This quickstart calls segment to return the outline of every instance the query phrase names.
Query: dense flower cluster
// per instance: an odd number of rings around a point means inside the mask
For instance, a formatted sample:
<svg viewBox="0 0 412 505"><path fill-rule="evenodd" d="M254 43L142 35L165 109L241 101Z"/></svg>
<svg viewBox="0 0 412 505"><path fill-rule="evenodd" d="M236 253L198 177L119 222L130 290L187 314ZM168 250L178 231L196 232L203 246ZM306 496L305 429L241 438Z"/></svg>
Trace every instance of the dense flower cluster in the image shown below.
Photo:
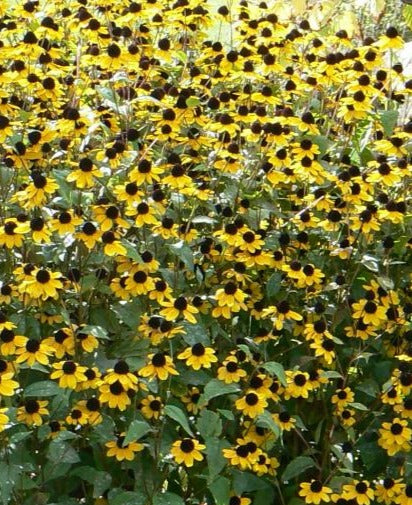
<svg viewBox="0 0 412 505"><path fill-rule="evenodd" d="M412 92L412 80L397 61L396 52L404 43L393 26L377 39L351 40L344 29L330 36L314 30L306 19L283 23L266 4L213 8L199 0L55 0L31 0L0 7L0 183L0 441L1 503L191 504L242 505L271 503L361 505L375 503L411 505L412 360L412 232L410 212L412 121L405 115ZM222 45L211 33L212 21L230 34Z"/></svg>

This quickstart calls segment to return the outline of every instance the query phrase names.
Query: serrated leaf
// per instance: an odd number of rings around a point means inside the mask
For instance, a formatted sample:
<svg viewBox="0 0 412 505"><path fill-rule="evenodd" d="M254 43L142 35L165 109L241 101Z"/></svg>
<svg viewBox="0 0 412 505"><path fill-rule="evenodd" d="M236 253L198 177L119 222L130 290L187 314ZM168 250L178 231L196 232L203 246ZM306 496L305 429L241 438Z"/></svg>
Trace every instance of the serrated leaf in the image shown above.
<svg viewBox="0 0 412 505"><path fill-rule="evenodd" d="M313 459L309 457L305 456L298 456L288 464L282 475L282 481L288 481L296 477L301 474L308 469L314 467L315 463Z"/></svg>
<svg viewBox="0 0 412 505"><path fill-rule="evenodd" d="M353 403L349 403L349 406L354 408L358 410L367 411L369 410L369 408L363 404L358 402L351 402Z"/></svg>
<svg viewBox="0 0 412 505"><path fill-rule="evenodd" d="M106 329L100 326L92 325L86 325L81 328L82 333L89 334L97 338L102 339L109 339L108 334Z"/></svg>
<svg viewBox="0 0 412 505"><path fill-rule="evenodd" d="M146 498L144 494L139 492L123 491L118 494L116 494L113 498L109 498L109 505L144 505L146 502Z"/></svg>
<svg viewBox="0 0 412 505"><path fill-rule="evenodd" d="M180 408L173 405L166 405L164 409L165 415L176 421L190 436L194 436L185 413Z"/></svg>

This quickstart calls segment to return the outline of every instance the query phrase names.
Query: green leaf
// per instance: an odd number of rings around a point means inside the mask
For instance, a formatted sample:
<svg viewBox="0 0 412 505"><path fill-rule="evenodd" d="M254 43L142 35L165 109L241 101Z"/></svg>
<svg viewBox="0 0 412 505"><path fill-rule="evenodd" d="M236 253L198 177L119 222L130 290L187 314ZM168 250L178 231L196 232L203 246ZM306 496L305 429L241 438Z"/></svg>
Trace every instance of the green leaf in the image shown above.
<svg viewBox="0 0 412 505"><path fill-rule="evenodd" d="M231 485L230 481L226 477L220 476L215 480L208 486L213 496L216 505L228 505L230 496Z"/></svg>
<svg viewBox="0 0 412 505"><path fill-rule="evenodd" d="M146 502L146 498L144 494L139 492L123 491L118 494L116 494L113 498L109 498L109 505L144 505Z"/></svg>
<svg viewBox="0 0 412 505"><path fill-rule="evenodd" d="M195 107L201 104L199 98L193 96L186 99L186 105L189 107Z"/></svg>
<svg viewBox="0 0 412 505"><path fill-rule="evenodd" d="M128 429L124 440L124 444L128 444L131 442L139 439L152 430L151 426L147 422L138 420L133 420Z"/></svg>
<svg viewBox="0 0 412 505"><path fill-rule="evenodd" d="M288 464L282 475L282 481L288 481L296 477L308 469L314 467L315 463L313 459L309 457L305 456L298 456Z"/></svg>
<svg viewBox="0 0 412 505"><path fill-rule="evenodd" d="M398 118L398 111L396 110L387 110L382 112L381 111L380 117L383 128L384 129L384 133L388 136L392 135L394 128L396 125Z"/></svg>
<svg viewBox="0 0 412 505"><path fill-rule="evenodd" d="M188 269L192 271L194 270L193 253L189 246L182 240L175 244L169 244L168 246L171 252L177 257L182 260Z"/></svg>
<svg viewBox="0 0 412 505"><path fill-rule="evenodd" d="M204 438L213 437L217 437L221 434L222 430L222 422L219 415L215 412L205 409L203 409L200 414L196 425L199 431L200 435Z"/></svg>
<svg viewBox="0 0 412 505"><path fill-rule="evenodd" d="M270 429L276 436L276 437L280 437L281 431L279 427L274 421L272 417L269 412L265 411L264 413L258 416L257 422L258 426L259 426Z"/></svg>
<svg viewBox="0 0 412 505"><path fill-rule="evenodd" d="M121 239L121 244L126 248L127 254L125 255L131 259L139 263L142 263L142 260L137 248L135 244L133 244L127 240L125 239Z"/></svg>
<svg viewBox="0 0 412 505"><path fill-rule="evenodd" d="M104 328L100 326L90 325L86 325L81 328L82 333L89 334L97 338L106 340L109 339L107 330Z"/></svg>
<svg viewBox="0 0 412 505"><path fill-rule="evenodd" d="M411 29L412 31L412 5L405 5L402 12L403 14L403 16L410 30Z"/></svg>
<svg viewBox="0 0 412 505"><path fill-rule="evenodd" d="M188 420L185 414L180 408L173 405L166 405L164 411L166 416L167 416L176 421L190 436L194 436L194 435L189 425Z"/></svg>
<svg viewBox="0 0 412 505"><path fill-rule="evenodd" d="M50 380L45 380L43 381L39 381L29 385L24 391L25 397L32 396L36 397L45 396L53 396L58 394L62 391L59 387L57 383Z"/></svg>
<svg viewBox="0 0 412 505"><path fill-rule="evenodd" d="M205 405L213 398L223 395L237 393L240 389L237 384L225 384L224 382L217 379L212 379L205 387L204 392L201 396L199 400L199 405Z"/></svg>
<svg viewBox="0 0 412 505"><path fill-rule="evenodd" d="M164 492L166 493L160 493L156 494L153 498L153 505L184 505L184 500L178 495L174 493L168 492Z"/></svg>
<svg viewBox="0 0 412 505"><path fill-rule="evenodd" d="M268 298L270 299L274 297L279 291L281 287L281 282L282 274L279 272L275 272L275 273L271 275L266 284L266 293Z"/></svg>
<svg viewBox="0 0 412 505"><path fill-rule="evenodd" d="M18 432L9 437L8 442L10 444L16 444L26 439L32 435L32 432L24 431L22 432Z"/></svg>
<svg viewBox="0 0 412 505"><path fill-rule="evenodd" d="M97 498L103 494L109 488L111 484L112 478L110 474L106 472L97 470L96 468L88 466L81 466L76 468L69 474L78 477L94 486L93 497Z"/></svg>
<svg viewBox="0 0 412 505"><path fill-rule="evenodd" d="M205 451L207 455L207 459L209 472L209 482L213 481L215 478L221 471L227 463L226 459L223 455L222 450L231 446L226 440L222 440L218 438L214 437L205 439L205 443L206 447Z"/></svg>
<svg viewBox="0 0 412 505"><path fill-rule="evenodd" d="M142 310L142 305L138 298L137 298L129 302L121 302L113 306L113 310L118 317L130 328L135 330L139 322Z"/></svg>
<svg viewBox="0 0 412 505"><path fill-rule="evenodd" d="M268 362L263 365L263 368L273 375L276 375L282 385L285 386L287 385L286 377L285 373L284 368L280 363L275 362L271 361L273 362Z"/></svg>
<svg viewBox="0 0 412 505"><path fill-rule="evenodd" d="M369 409L368 407L361 403L355 402L351 402L353 403L349 403L349 406L355 409L364 411L368 411Z"/></svg>
<svg viewBox="0 0 412 505"><path fill-rule="evenodd" d="M57 440L53 440L50 444L48 448L46 456L51 461L57 463L76 463L80 461L79 455L73 447L67 443L62 441Z"/></svg>

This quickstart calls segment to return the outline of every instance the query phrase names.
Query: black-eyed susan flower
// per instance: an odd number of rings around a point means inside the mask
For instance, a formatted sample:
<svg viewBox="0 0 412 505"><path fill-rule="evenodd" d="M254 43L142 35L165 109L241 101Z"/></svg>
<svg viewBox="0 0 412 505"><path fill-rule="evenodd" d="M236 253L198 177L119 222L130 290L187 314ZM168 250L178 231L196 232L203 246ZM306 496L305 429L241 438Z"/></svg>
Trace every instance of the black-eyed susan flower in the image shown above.
<svg viewBox="0 0 412 505"><path fill-rule="evenodd" d="M396 498L401 494L403 485L402 483L402 479L394 479L390 477L386 477L375 485L375 498L378 503L384 503L385 505L389 505L396 502Z"/></svg>
<svg viewBox="0 0 412 505"><path fill-rule="evenodd" d="M43 424L43 416L47 416L49 413L48 408L47 410L48 401L44 400L27 399L22 406L17 409L17 420L24 423L29 426L39 426Z"/></svg>
<svg viewBox="0 0 412 505"><path fill-rule="evenodd" d="M179 375L174 365L171 357L161 352L157 353L152 353L148 355L148 364L141 368L138 372L141 377L146 377L150 380L157 378L160 380L165 380L171 375Z"/></svg>
<svg viewBox="0 0 412 505"><path fill-rule="evenodd" d="M104 384L99 387L100 394L99 401L103 404L107 403L110 408L117 408L122 411L126 410L127 407L131 404L131 400L126 390L119 381L117 381L111 384Z"/></svg>
<svg viewBox="0 0 412 505"><path fill-rule="evenodd" d="M55 272L42 268L41 269L35 270L31 279L25 282L22 287L32 298L41 299L45 300L50 297L53 298L58 298L58 290L62 289L63 285L61 281L62 274L59 272Z"/></svg>
<svg viewBox="0 0 412 505"><path fill-rule="evenodd" d="M193 315L199 313L198 309L191 304L186 297L180 296L174 300L162 302L160 306L165 307L159 312L166 320L171 321L176 320L179 316L182 317L192 324L196 324L196 317Z"/></svg>
<svg viewBox="0 0 412 505"><path fill-rule="evenodd" d="M152 395L148 395L147 397L142 399L139 407L144 417L148 419L153 419L158 420L163 410L163 406L161 397Z"/></svg>
<svg viewBox="0 0 412 505"><path fill-rule="evenodd" d="M180 359L186 361L186 365L191 367L195 370L199 370L202 368L211 368L213 362L217 362L217 358L213 349L209 347L205 347L202 343L197 343L192 346L188 348L177 356L179 360Z"/></svg>
<svg viewBox="0 0 412 505"><path fill-rule="evenodd" d="M44 340L30 339L24 336L25 341L23 345L18 347L15 352L16 356L16 363L26 363L30 366L33 366L36 362L46 366L49 362L49 358L53 353L53 348L47 345Z"/></svg>
<svg viewBox="0 0 412 505"><path fill-rule="evenodd" d="M354 500L359 505L369 505L374 498L374 491L370 485L369 481L363 480L361 481L355 480L350 484L344 484L343 488L342 497L346 500Z"/></svg>
<svg viewBox="0 0 412 505"><path fill-rule="evenodd" d="M85 372L87 368L78 364L73 361L60 361L62 362L53 363L53 367L55 371L52 372L50 376L51 379L58 379L59 383L59 387L63 388L76 389L79 382L87 381L86 380Z"/></svg>
<svg viewBox="0 0 412 505"><path fill-rule="evenodd" d="M125 439L125 433L120 434L116 440L107 442L105 445L108 449L107 454L108 457L115 457L119 461L127 460L132 462L135 457L136 453L141 452L144 448L144 444L133 441L126 444L124 443Z"/></svg>
<svg viewBox="0 0 412 505"><path fill-rule="evenodd" d="M379 435L378 444L387 451L388 455L392 456L401 451L408 452L411 450L411 442L412 430L408 426L408 421L404 419L395 418L390 422L384 422L379 430Z"/></svg>
<svg viewBox="0 0 412 505"><path fill-rule="evenodd" d="M331 500L330 496L332 492L332 489L328 487L323 485L321 481L313 479L309 482L300 483L300 487L299 496L304 497L305 503L309 504L314 503L312 504L318 505L322 502L328 502Z"/></svg>
<svg viewBox="0 0 412 505"><path fill-rule="evenodd" d="M235 404L237 409L241 411L245 415L254 418L263 413L268 404L267 401L263 395L253 390L248 390L244 396L236 400Z"/></svg>
<svg viewBox="0 0 412 505"><path fill-rule="evenodd" d="M170 452L173 458L177 464L183 464L187 467L192 467L196 461L202 461L204 457L201 452L207 447L196 439L192 438L184 438L184 439L175 441L172 445Z"/></svg>
<svg viewBox="0 0 412 505"><path fill-rule="evenodd" d="M242 378L246 377L247 373L245 370L240 367L237 358L234 356L230 356L224 360L221 367L218 368L217 376L219 380L221 380L227 384L234 383L238 383Z"/></svg>

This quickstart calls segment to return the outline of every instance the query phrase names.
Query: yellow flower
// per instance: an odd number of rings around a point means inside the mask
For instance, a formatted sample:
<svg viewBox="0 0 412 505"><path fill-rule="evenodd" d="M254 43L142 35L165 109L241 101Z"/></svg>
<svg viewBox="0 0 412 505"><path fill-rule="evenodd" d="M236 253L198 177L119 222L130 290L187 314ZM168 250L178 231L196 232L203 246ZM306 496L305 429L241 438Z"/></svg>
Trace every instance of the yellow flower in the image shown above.
<svg viewBox="0 0 412 505"><path fill-rule="evenodd" d="M322 502L328 502L331 500L330 496L332 492L332 489L326 486L323 486L321 482L317 480L312 479L311 482L304 482L300 484L299 496L304 497L305 503L318 505Z"/></svg>
<svg viewBox="0 0 412 505"><path fill-rule="evenodd" d="M184 438L184 439L175 441L172 445L170 452L177 464L183 464L187 467L192 467L195 461L202 461L204 458L200 451L204 450L207 447L198 441L198 440L191 438Z"/></svg>
<svg viewBox="0 0 412 505"><path fill-rule="evenodd" d="M26 424L30 426L39 426L43 424L43 420L42 416L46 416L50 413L47 409L48 402L45 401L26 399L24 405L17 409L17 420Z"/></svg>
<svg viewBox="0 0 412 505"><path fill-rule="evenodd" d="M156 378L160 380L165 380L171 375L178 375L171 358L163 353L159 352L154 354L153 353L148 355L148 364L139 370L139 375L143 377L148 377L150 381Z"/></svg>
<svg viewBox="0 0 412 505"><path fill-rule="evenodd" d="M76 389L78 383L88 380L85 375L86 367L79 365L72 361L64 361L52 364L55 371L51 373L50 378L53 379L59 379L59 387L63 388Z"/></svg>
<svg viewBox="0 0 412 505"><path fill-rule="evenodd" d="M208 347L204 347L204 345L200 343L196 343L191 347L188 348L177 356L178 359L185 360L187 365L192 367L195 370L199 370L202 368L210 368L213 362L217 362L217 357L216 357L213 349Z"/></svg>
<svg viewBox="0 0 412 505"><path fill-rule="evenodd" d="M125 433L123 433L114 441L109 441L104 445L108 448L107 455L109 457L115 457L119 461L127 460L131 461L134 459L137 452L141 452L144 448L144 444L132 441L127 444L124 443L125 437Z"/></svg>
<svg viewBox="0 0 412 505"><path fill-rule="evenodd" d="M252 390L248 390L244 396L239 399L235 401L236 408L241 411L245 415L254 418L263 413L268 404L264 396Z"/></svg>

